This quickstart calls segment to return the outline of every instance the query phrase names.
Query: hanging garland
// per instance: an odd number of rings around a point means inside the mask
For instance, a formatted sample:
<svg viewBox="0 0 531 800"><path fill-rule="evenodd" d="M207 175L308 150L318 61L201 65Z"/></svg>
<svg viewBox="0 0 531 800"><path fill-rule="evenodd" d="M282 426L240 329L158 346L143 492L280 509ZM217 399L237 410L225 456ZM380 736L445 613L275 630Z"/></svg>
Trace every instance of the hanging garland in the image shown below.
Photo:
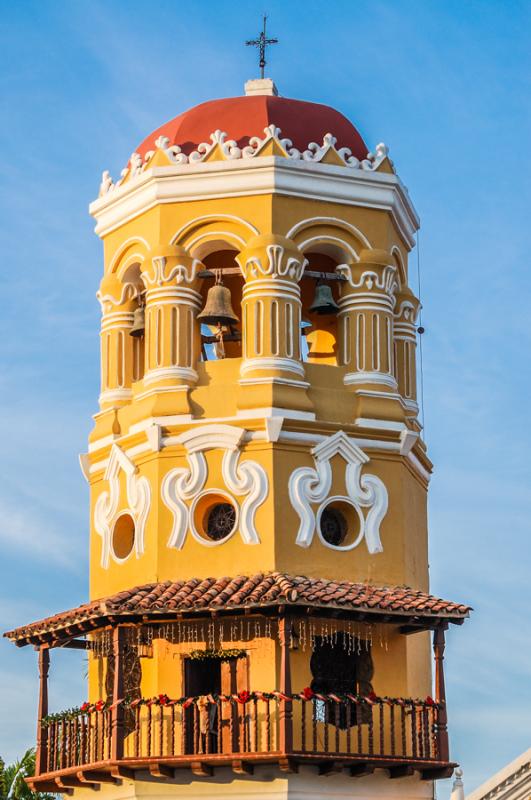
<svg viewBox="0 0 531 800"><path fill-rule="evenodd" d="M202 650L196 649L187 654L187 658L194 660L216 659L222 661L228 661L232 659L239 659L247 656L247 651L243 649L210 649Z"/></svg>
<svg viewBox="0 0 531 800"><path fill-rule="evenodd" d="M301 701L312 702L317 701L343 703L352 702L363 706L384 705L407 707L425 707L442 708L442 703L435 701L430 695L423 699L385 697L379 697L373 692L366 696L362 696L358 694L322 694L314 692L310 687L305 687L301 692L287 695L277 690L272 692L248 691L244 690L236 694L212 694L172 699L166 694L160 694L152 698L142 698L131 701L126 699L118 702L132 709L141 706L153 706L164 707L179 706L185 709L196 703L236 702L244 706L250 702L262 700L271 701ZM45 727L55 722L66 720L73 720L81 716L101 712L112 708L113 704L108 701L99 700L94 703L85 702L79 707L46 716L41 719L41 725Z"/></svg>

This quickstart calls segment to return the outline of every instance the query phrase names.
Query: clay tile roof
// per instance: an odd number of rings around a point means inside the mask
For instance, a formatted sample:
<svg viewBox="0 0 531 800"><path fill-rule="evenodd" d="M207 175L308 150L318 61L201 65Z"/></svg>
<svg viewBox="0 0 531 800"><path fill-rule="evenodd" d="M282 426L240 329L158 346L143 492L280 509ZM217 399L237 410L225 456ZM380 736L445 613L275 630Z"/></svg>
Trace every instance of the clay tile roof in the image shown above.
<svg viewBox="0 0 531 800"><path fill-rule="evenodd" d="M460 623L468 616L471 607L438 598L421 591L402 586L387 586L381 587L344 581L340 582L274 572L245 576L200 579L194 578L183 581L153 583L129 589L10 631L3 634L20 645L72 637L72 626L81 626L79 633L83 633L85 626L95 629L118 619L123 621L140 616L156 617L161 615L188 614L283 605L310 607L370 615L376 622L376 615L397 618L397 622L414 616L415 623L429 627L436 620Z"/></svg>

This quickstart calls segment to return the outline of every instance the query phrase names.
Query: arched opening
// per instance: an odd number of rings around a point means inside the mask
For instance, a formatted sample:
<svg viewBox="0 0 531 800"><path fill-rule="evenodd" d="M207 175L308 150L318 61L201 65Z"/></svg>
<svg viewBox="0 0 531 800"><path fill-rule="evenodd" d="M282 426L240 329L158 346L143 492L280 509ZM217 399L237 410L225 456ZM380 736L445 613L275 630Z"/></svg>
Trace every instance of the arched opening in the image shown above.
<svg viewBox="0 0 531 800"><path fill-rule="evenodd" d="M326 274L335 274L336 268L342 260L325 251L324 246L320 252L305 252L308 263L301 284L302 317L301 326L301 351L303 360L309 363L338 365L339 361L339 334L337 310L333 310L333 304L337 304L339 297L337 280L326 280ZM310 277L307 273L321 273L322 277ZM316 306L316 301L321 304L322 314ZM331 302L326 309L326 304L331 298Z"/></svg>
<svg viewBox="0 0 531 800"><path fill-rule="evenodd" d="M229 293L216 300L228 301L239 322L219 326L198 321L201 326L201 360L206 361L217 360L221 358L240 358L242 354L242 300L243 278L236 260L237 251L226 247L206 253L202 253L201 257L207 272L211 274L202 280L201 292L202 298L202 311L211 306L214 297L211 291L219 277Z"/></svg>
<svg viewBox="0 0 531 800"><path fill-rule="evenodd" d="M127 267L122 276L122 282L124 285L129 284L133 286L135 291L135 307L133 311L133 323L129 333L128 342L124 345L130 348L131 376L131 381L134 382L141 380L144 376L145 364L145 288L141 278L141 263L133 263Z"/></svg>

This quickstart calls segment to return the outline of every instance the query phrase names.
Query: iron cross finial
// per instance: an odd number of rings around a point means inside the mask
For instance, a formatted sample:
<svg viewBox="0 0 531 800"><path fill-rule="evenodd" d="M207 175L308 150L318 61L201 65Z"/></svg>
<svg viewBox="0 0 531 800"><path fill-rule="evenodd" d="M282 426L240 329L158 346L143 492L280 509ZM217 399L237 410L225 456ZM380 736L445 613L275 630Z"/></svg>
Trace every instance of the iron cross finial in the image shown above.
<svg viewBox="0 0 531 800"><path fill-rule="evenodd" d="M264 72L266 64L266 46L278 43L278 38L267 38L266 33L266 27L267 15L263 14L263 28L258 38L245 41L246 46L254 46L259 48L259 65L261 72L261 78L264 79Z"/></svg>

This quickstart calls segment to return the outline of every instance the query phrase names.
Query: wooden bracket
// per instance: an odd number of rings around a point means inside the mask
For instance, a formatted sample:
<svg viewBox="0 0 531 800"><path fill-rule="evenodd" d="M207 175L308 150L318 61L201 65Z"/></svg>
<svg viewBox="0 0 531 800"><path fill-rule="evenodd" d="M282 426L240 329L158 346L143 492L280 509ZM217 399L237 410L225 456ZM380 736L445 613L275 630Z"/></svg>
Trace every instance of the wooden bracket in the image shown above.
<svg viewBox="0 0 531 800"><path fill-rule="evenodd" d="M175 776L175 770L169 766L157 763L153 763L149 765L149 770L150 774L154 777L165 778L169 778L173 779Z"/></svg>
<svg viewBox="0 0 531 800"><path fill-rule="evenodd" d="M375 767L365 763L361 763L350 767L349 769L349 773L351 777L363 777L374 773Z"/></svg>
<svg viewBox="0 0 531 800"><path fill-rule="evenodd" d="M298 765L293 759L286 757L282 758L279 758L279 768L282 772L291 773L298 773Z"/></svg>
<svg viewBox="0 0 531 800"><path fill-rule="evenodd" d="M240 760L232 760L232 769L235 774L246 775L251 775L254 773L254 769L253 765L247 762Z"/></svg>
<svg viewBox="0 0 531 800"><path fill-rule="evenodd" d="M389 776L391 779L395 779L410 776L414 774L414 768L408 765L401 765L388 768Z"/></svg>
<svg viewBox="0 0 531 800"><path fill-rule="evenodd" d="M199 761L193 761L190 766L193 774L199 776L204 777L208 777L213 775L213 768L207 764Z"/></svg>

